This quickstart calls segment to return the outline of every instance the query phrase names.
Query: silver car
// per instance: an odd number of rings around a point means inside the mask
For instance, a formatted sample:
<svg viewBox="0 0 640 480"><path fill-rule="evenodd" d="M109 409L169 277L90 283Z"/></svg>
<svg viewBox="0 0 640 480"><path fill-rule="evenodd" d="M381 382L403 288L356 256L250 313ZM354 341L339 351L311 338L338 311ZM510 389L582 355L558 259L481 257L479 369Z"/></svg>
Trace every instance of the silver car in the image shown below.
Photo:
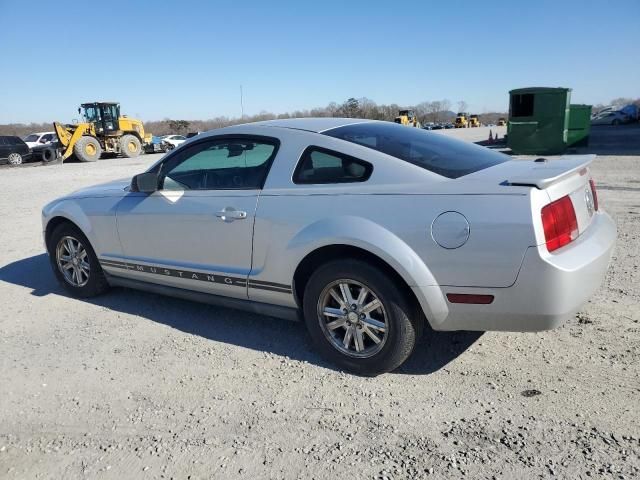
<svg viewBox="0 0 640 480"><path fill-rule="evenodd" d="M60 282L75 296L88 297L103 293L111 286L123 286L250 310L269 316L303 319L317 348L340 367L361 374L371 375L393 370L408 358L422 333L432 335L434 330L469 330L538 331L557 327L583 305L603 280L617 233L612 219L599 208L595 186L588 168L593 156L575 156L552 160L518 161L486 148L393 123L351 119L322 118L268 121L225 128L197 136L165 156L145 172L127 180L81 190L47 204L43 210L43 233L52 268Z"/></svg>

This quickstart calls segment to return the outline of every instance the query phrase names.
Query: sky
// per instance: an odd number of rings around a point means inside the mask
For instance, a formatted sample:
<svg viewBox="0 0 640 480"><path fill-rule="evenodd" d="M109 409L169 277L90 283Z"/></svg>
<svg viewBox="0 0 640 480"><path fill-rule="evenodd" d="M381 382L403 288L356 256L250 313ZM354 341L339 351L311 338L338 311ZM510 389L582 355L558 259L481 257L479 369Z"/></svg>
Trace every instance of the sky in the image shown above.
<svg viewBox="0 0 640 480"><path fill-rule="evenodd" d="M560 86L573 88L572 103L606 103L617 97L640 97L640 0L622 0L613 2L581 0L429 1L267 1L93 1L59 4L37 0L0 0L0 123L71 122L81 102L100 100L120 101L123 113L146 120L177 119L206 119L221 116L240 117L240 84L243 89L244 114L251 115L264 111L279 113L328 105L331 100L340 103L350 97L367 97L380 104L393 102L405 107L429 100L450 99L454 110L463 99L472 113L507 110L509 89L530 86Z"/></svg>

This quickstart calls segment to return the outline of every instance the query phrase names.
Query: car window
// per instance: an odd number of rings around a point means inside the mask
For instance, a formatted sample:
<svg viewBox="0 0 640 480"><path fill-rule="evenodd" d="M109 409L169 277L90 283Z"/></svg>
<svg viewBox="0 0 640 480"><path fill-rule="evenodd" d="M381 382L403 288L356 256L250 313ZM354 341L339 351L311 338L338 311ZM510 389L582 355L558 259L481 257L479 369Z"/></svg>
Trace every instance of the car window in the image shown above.
<svg viewBox="0 0 640 480"><path fill-rule="evenodd" d="M182 136L176 136L175 135L174 140L186 140L186 137Z"/></svg>
<svg viewBox="0 0 640 480"><path fill-rule="evenodd" d="M359 182L366 181L370 176L373 169L372 164L344 154L322 148L313 146L307 148L302 154L293 176L294 183L299 184L325 184Z"/></svg>
<svg viewBox="0 0 640 480"><path fill-rule="evenodd" d="M25 143L26 142L34 142L38 141L39 136L36 134L31 134L24 138Z"/></svg>
<svg viewBox="0 0 640 480"><path fill-rule="evenodd" d="M170 157L163 166L161 170L161 181L163 190L206 190L229 189L261 189L270 165L277 151L278 145L277 140L234 138L229 139L200 142Z"/></svg>
<svg viewBox="0 0 640 480"><path fill-rule="evenodd" d="M6 137L0 137L0 144L1 146L5 146L8 145L8 140L7 142Z"/></svg>
<svg viewBox="0 0 640 480"><path fill-rule="evenodd" d="M339 127L325 131L324 134L368 147L416 165L434 173L453 179L502 163L509 160L508 156L474 144L465 142L427 131L422 129L410 128L390 122L366 122ZM375 143L371 142L374 137Z"/></svg>

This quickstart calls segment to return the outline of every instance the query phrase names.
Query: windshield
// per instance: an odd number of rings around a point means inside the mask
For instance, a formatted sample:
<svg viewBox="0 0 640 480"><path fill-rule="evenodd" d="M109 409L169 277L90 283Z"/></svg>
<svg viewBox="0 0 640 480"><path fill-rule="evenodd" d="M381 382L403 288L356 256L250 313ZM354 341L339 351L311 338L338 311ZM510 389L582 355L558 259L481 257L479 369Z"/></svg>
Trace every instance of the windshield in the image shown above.
<svg viewBox="0 0 640 480"><path fill-rule="evenodd" d="M322 132L327 135L365 146L408 162L445 177L454 179L508 161L509 157L505 155L477 145L450 138L443 135L426 131L422 129L415 129L389 122L371 122L343 126Z"/></svg>
<svg viewBox="0 0 640 480"><path fill-rule="evenodd" d="M99 111L95 106L85 106L84 109L84 115L87 122L92 122L90 123L96 122L100 120Z"/></svg>
<svg viewBox="0 0 640 480"><path fill-rule="evenodd" d="M39 138L39 135L35 134L31 134L29 135L23 139L23 141L28 142L37 142Z"/></svg>

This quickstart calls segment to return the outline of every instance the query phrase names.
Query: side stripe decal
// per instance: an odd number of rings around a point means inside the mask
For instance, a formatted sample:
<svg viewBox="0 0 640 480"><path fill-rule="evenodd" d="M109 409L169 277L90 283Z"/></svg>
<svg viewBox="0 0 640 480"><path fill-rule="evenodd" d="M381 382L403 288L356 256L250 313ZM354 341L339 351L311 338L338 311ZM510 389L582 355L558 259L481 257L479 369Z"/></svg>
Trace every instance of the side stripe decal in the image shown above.
<svg viewBox="0 0 640 480"><path fill-rule="evenodd" d="M170 268L158 266L151 266L111 260L101 259L100 263L103 267L133 270L137 272L154 274L214 283L223 283L230 286L247 287L247 281L245 278L180 269ZM248 285L249 288L265 290L284 293L292 293L292 288L288 285L257 280L249 280Z"/></svg>

